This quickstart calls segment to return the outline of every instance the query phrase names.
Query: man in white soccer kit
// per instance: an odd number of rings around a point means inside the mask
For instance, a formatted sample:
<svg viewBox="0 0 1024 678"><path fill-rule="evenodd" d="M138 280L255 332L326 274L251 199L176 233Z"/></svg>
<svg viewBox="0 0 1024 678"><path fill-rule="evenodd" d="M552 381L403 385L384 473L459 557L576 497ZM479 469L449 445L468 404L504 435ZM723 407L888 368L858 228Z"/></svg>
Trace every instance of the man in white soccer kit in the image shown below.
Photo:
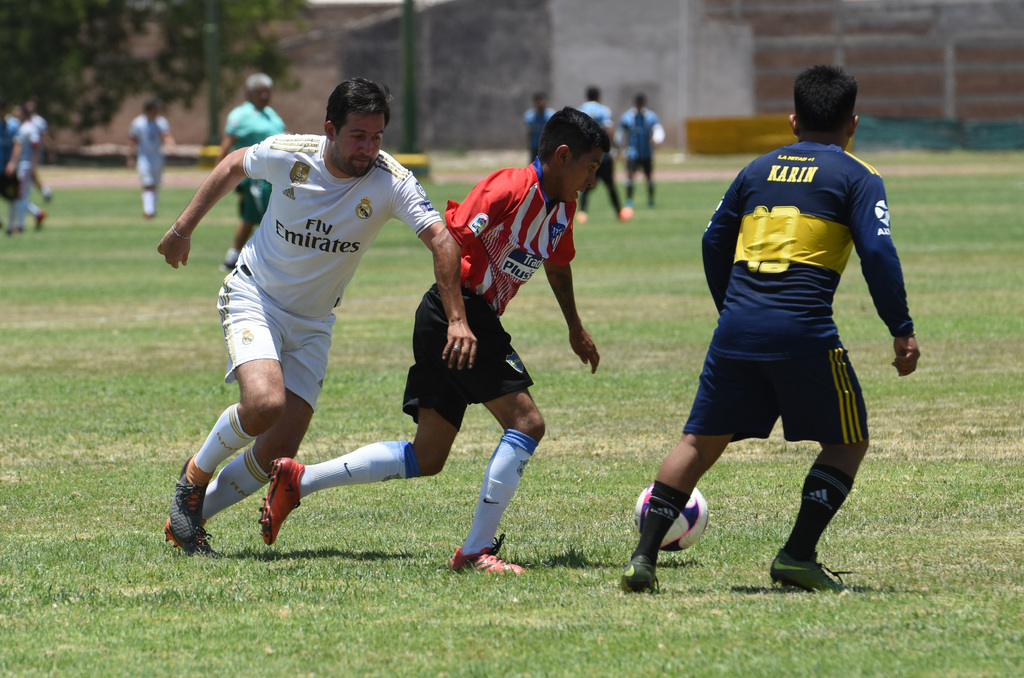
<svg viewBox="0 0 1024 678"><path fill-rule="evenodd" d="M227 381L239 382L241 400L224 411L199 451L188 460L178 482L165 530L166 538L190 554L212 554L203 525L208 518L260 489L269 479L268 473L273 458L294 456L309 425L325 376L335 312L363 254L389 219L401 219L432 251L435 275L450 322L449 345L474 345L475 339L467 326L459 283L460 249L414 176L379 148L390 114L388 90L365 79L355 77L340 84L328 100L325 136L279 135L229 154L200 186L190 204L161 240L158 250L172 267L187 263L191 234L207 211L245 177L268 180L274 189L258 233L243 248L237 267L225 278L218 302L229 359ZM211 483L219 464L256 441L251 448L228 463Z"/></svg>
<svg viewBox="0 0 1024 678"><path fill-rule="evenodd" d="M135 166L140 179L142 190L143 214L148 219L155 216L158 194L164 166L164 145L172 146L174 142L167 119L159 114L164 106L159 98L151 98L144 104L143 113L135 117L130 125L129 132L130 146L126 161L129 167Z"/></svg>
<svg viewBox="0 0 1024 678"><path fill-rule="evenodd" d="M32 175L38 152L40 137L38 130L28 117L22 106L15 106L11 116L20 122L14 137L12 154L4 171L10 176L16 176L19 182L17 198L11 205L7 235L23 232L26 214L32 211L30 198L32 183ZM37 207L37 229L41 227L42 221L38 216L39 209Z"/></svg>

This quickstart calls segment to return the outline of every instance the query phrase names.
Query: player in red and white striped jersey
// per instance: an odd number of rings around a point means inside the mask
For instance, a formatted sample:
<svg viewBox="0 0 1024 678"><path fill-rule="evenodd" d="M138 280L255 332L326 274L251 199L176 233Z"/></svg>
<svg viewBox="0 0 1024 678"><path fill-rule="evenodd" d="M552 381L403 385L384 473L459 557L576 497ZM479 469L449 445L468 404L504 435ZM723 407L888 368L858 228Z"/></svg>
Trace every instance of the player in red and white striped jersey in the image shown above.
<svg viewBox="0 0 1024 678"><path fill-rule="evenodd" d="M486 469L470 534L451 560L450 569L520 573L524 568L496 557L504 535L495 540L499 522L515 491L525 467L545 431L545 423L527 389L534 384L499 319L518 290L542 265L567 323L572 351L595 372L601 356L576 311L570 263L575 254L571 229L578 192L594 185L596 172L611 143L607 132L588 115L568 106L551 117L542 133L538 158L529 167L500 170L479 183L461 205L450 201L446 213L448 230L462 247L461 279L466 318L473 336L453 346L446 340L449 322L436 285L427 291L417 311L413 339L415 362L409 372L403 408L419 424L414 440L375 443L328 462L305 466L291 459L276 460L260 520L265 541L272 544L285 517L307 494L331 487L437 474L444 467L469 404L483 402L504 431Z"/></svg>

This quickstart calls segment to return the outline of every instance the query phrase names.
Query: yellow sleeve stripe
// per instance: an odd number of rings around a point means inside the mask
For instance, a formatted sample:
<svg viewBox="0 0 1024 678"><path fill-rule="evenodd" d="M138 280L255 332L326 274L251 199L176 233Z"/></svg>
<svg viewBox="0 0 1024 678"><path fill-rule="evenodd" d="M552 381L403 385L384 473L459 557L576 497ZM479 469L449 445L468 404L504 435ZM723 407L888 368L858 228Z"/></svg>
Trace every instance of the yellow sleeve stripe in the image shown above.
<svg viewBox="0 0 1024 678"><path fill-rule="evenodd" d="M400 180L406 179L412 172L406 168L389 156L379 154L377 159L375 165L391 174Z"/></svg>
<svg viewBox="0 0 1024 678"><path fill-rule="evenodd" d="M271 149L292 152L300 152L315 153L319 148L323 137L316 135L282 135L275 138L271 145Z"/></svg>
<svg viewBox="0 0 1024 678"><path fill-rule="evenodd" d="M845 152L848 156L863 166L872 174L879 175L879 172L871 165L861 160L849 152Z"/></svg>

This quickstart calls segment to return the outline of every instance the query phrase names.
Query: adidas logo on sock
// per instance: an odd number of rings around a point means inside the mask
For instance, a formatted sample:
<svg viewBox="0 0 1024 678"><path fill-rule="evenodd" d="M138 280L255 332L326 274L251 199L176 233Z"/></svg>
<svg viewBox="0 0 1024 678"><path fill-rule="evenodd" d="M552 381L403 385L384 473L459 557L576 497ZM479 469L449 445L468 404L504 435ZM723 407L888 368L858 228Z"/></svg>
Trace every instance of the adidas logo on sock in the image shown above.
<svg viewBox="0 0 1024 678"><path fill-rule="evenodd" d="M827 490L823 488L823 489L816 490L806 495L805 498L819 503L831 508L831 506L829 502Z"/></svg>

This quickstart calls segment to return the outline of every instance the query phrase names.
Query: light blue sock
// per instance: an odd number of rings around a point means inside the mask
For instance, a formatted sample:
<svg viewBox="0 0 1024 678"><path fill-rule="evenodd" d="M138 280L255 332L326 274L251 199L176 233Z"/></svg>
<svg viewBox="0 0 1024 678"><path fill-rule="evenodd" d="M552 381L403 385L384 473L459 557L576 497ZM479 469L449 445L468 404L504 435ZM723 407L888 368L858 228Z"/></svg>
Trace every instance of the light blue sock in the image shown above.
<svg viewBox="0 0 1024 678"><path fill-rule="evenodd" d="M538 444L536 440L518 431L506 429L490 461L485 473L473 522L468 535L462 547L462 554L475 554L492 545L503 513L509 505L521 478L526 465L531 458Z"/></svg>
<svg viewBox="0 0 1024 678"><path fill-rule="evenodd" d="M410 442L402 441L389 441L370 444L342 456L326 462L306 466L300 481L300 496L305 497L310 493L334 487L369 483L398 478L413 478L421 476L418 462Z"/></svg>

